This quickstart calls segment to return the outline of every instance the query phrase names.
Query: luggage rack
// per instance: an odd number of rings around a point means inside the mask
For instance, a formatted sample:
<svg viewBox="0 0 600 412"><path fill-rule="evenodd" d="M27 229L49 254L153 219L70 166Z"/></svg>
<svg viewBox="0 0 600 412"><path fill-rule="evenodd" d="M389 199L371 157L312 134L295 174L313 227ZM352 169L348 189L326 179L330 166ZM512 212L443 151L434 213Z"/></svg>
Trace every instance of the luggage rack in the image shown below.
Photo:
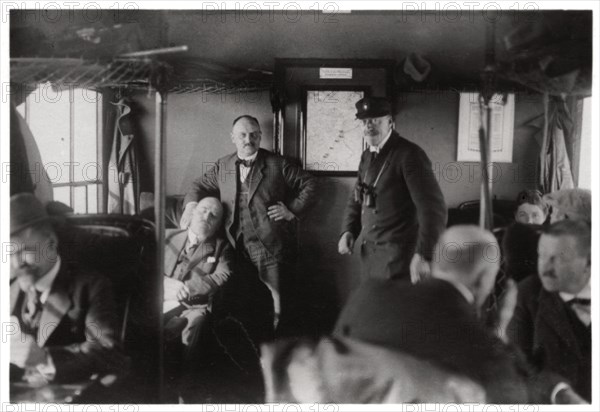
<svg viewBox="0 0 600 412"><path fill-rule="evenodd" d="M185 65L178 61L173 62L142 57L117 57L110 62L95 61L78 58L68 58L29 57L25 58L11 58L10 67L11 83L31 86L41 83L49 83L57 87L71 87L95 89L106 88L128 88L155 91L159 89L166 92L178 94L197 93L223 94L255 92L269 90L272 84L270 73L233 69L216 69L197 63Z"/></svg>

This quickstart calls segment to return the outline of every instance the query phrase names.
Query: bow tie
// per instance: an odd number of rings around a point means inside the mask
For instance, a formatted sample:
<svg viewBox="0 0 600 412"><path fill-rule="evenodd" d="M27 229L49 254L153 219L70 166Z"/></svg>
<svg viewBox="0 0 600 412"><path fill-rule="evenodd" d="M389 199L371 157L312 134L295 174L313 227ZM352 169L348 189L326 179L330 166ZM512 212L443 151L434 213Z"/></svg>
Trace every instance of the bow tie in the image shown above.
<svg viewBox="0 0 600 412"><path fill-rule="evenodd" d="M576 304L586 306L590 306L591 304L591 299L577 298L575 298L565 302L569 305L574 305Z"/></svg>
<svg viewBox="0 0 600 412"><path fill-rule="evenodd" d="M370 146L370 148L369 149L371 153L374 153L379 154L380 150L380 147L378 146Z"/></svg>
<svg viewBox="0 0 600 412"><path fill-rule="evenodd" d="M246 160L238 158L235 163L236 165L237 166L242 165L249 168L250 167L252 166L253 162L253 160Z"/></svg>

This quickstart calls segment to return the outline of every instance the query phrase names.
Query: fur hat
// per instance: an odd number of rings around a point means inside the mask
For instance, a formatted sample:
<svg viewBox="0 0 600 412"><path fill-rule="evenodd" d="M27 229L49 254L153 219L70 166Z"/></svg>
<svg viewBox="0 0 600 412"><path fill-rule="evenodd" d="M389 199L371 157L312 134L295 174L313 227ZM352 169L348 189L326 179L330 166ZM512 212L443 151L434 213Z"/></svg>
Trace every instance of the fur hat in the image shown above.
<svg viewBox="0 0 600 412"><path fill-rule="evenodd" d="M583 189L576 188L572 189L566 189L560 190L544 195L543 200L555 210L558 210L566 215L570 219L579 219L584 220L591 224L591 191Z"/></svg>

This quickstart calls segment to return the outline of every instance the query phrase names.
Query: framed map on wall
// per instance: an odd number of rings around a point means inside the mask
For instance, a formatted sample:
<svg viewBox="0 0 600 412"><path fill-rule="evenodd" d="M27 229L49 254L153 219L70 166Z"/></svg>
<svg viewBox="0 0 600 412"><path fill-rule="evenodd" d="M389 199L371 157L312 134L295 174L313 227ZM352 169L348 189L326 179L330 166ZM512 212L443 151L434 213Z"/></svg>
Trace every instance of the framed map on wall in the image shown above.
<svg viewBox="0 0 600 412"><path fill-rule="evenodd" d="M367 87L341 87L337 88L329 86L327 87L306 87L304 92L303 113L303 135L301 150L304 168L314 173L331 175L350 176L356 174L362 153L365 146L361 124L355 117L355 103L369 93Z"/></svg>

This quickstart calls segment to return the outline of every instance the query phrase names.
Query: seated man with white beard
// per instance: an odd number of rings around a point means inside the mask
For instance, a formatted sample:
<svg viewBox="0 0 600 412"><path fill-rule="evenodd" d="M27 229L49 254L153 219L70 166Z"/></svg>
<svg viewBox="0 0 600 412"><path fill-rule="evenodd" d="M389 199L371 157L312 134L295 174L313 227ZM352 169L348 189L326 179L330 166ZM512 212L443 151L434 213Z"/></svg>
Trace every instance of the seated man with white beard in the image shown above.
<svg viewBox="0 0 600 412"><path fill-rule="evenodd" d="M227 240L218 234L222 222L223 208L218 199L209 197L201 200L194 209L190 226L186 229L173 229L166 232L164 268L164 308L166 322L165 333L167 339L181 335L182 342L190 351L198 337L202 321L210 309L212 297L219 288L229 279L231 272L232 252Z"/></svg>

